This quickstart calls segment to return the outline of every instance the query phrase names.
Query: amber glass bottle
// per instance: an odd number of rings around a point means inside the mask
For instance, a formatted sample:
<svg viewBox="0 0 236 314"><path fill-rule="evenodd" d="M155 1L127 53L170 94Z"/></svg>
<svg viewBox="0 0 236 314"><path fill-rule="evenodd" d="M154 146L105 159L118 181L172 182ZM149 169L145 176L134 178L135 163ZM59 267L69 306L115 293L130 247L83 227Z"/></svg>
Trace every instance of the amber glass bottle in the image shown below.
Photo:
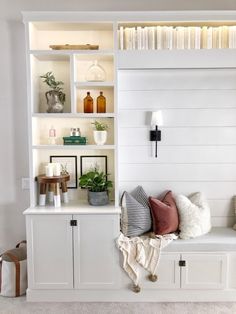
<svg viewBox="0 0 236 314"><path fill-rule="evenodd" d="M106 99L103 95L103 92L101 90L100 94L101 95L97 97L97 113L106 113Z"/></svg>
<svg viewBox="0 0 236 314"><path fill-rule="evenodd" d="M87 92L87 96L84 99L84 113L93 113L93 99L90 95L90 92Z"/></svg>

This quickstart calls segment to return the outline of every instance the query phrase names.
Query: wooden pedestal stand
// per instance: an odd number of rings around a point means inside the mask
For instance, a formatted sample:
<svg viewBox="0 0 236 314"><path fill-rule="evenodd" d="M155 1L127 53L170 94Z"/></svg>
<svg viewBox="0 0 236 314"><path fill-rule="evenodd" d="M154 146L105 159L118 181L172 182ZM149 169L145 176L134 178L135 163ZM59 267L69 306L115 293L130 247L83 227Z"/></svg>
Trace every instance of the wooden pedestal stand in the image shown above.
<svg viewBox="0 0 236 314"><path fill-rule="evenodd" d="M54 202L54 206L56 207L60 207L61 206L60 187L62 188L62 192L63 200L64 203L68 203L68 202L67 181L71 180L69 175L64 175L49 177L45 175L40 175L36 177L39 185L39 192L40 190L39 197L39 205L41 206L45 206L46 202L46 193L48 190L48 198L50 203Z"/></svg>

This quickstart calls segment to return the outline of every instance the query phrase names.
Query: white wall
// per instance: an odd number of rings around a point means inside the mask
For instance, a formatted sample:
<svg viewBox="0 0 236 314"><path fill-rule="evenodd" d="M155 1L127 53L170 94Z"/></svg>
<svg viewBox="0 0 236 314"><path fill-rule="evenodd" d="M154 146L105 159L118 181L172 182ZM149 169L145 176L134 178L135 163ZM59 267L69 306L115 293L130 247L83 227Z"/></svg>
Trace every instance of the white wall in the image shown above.
<svg viewBox="0 0 236 314"><path fill-rule="evenodd" d="M160 0L162 1L150 0L146 1L140 0L105 0L101 1L91 0L82 1L76 0L67 1L63 0L42 0L38 1L26 0L0 0L0 106L1 110L0 121L0 128L2 136L0 162L0 252L4 249L12 246L19 240L23 239L25 235L24 219L22 213L29 203L29 198L28 191L21 191L21 177L28 177L27 127L26 102L26 79L25 62L24 39L24 27L21 21L21 11L26 10L46 10L125 10L190 10L208 9L225 10L236 9L236 4L234 0L200 0L196 1L176 0Z"/></svg>
<svg viewBox="0 0 236 314"><path fill-rule="evenodd" d="M235 193L236 175L236 165L235 161L236 147L236 69L149 69L147 70L123 70L119 71L119 168L121 190L130 190L141 184L148 194L157 196L170 189L177 194L181 193L187 195L194 192L203 191L210 203L213 226L232 226L234 219L232 197ZM162 141L158 143L158 157L154 158L149 139L150 121L148 117L149 112L162 110L163 117L162 136Z"/></svg>

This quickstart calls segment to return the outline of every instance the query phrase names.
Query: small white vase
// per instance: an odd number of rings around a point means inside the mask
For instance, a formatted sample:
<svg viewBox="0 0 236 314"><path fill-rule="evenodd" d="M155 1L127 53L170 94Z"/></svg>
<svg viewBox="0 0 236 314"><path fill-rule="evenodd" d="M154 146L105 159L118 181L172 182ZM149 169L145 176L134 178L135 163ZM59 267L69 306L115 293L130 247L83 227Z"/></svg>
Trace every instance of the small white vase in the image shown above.
<svg viewBox="0 0 236 314"><path fill-rule="evenodd" d="M86 76L86 81L97 82L101 81L105 81L106 79L106 73L104 69L103 69L101 65L99 65L97 60L95 60L92 65L91 65L87 71Z"/></svg>
<svg viewBox="0 0 236 314"><path fill-rule="evenodd" d="M104 145L106 143L107 137L107 131L94 131L94 140L97 145Z"/></svg>

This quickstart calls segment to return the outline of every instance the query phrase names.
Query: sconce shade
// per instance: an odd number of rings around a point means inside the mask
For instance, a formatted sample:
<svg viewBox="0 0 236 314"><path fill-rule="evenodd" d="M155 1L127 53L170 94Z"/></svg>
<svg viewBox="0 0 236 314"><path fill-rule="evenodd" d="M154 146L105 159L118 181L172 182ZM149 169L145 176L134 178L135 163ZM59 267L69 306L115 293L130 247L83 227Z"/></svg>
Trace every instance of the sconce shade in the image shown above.
<svg viewBox="0 0 236 314"><path fill-rule="evenodd" d="M159 111L152 112L151 122L151 126L161 126L163 125L163 121L162 114L161 110L157 110Z"/></svg>

